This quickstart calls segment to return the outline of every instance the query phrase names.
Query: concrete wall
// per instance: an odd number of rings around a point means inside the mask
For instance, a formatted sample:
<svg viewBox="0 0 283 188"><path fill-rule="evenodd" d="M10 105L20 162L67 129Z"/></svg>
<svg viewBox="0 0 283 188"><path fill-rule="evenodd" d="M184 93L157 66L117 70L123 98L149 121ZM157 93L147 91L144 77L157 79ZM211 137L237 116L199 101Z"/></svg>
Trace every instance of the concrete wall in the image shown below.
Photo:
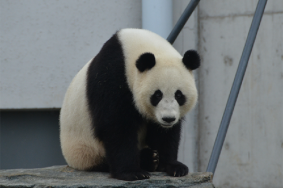
<svg viewBox="0 0 283 188"><path fill-rule="evenodd" d="M65 92L74 75L80 70L85 63L95 56L107 39L119 29L128 27L141 28L141 2L128 0L98 1L82 1L76 0L60 1L50 0L46 1L26 0L17 1L7 0L0 0L0 6L1 18L0 47L1 74L0 85L1 100L0 103L0 109L47 108L60 108L62 103Z"/></svg>
<svg viewBox="0 0 283 188"><path fill-rule="evenodd" d="M255 187L259 188L270 187L283 187L283 78L283 52L282 48L283 38L283 1L279 0L268 1L251 56L247 70L226 138L214 178L214 185L221 187ZM223 0L202 0L199 5L199 24L200 28L199 49L203 61L199 76L200 88L199 127L200 125L199 139L200 143L199 147L200 171L206 170L207 165L222 116L225 106L250 26L255 8L258 0L227 1Z"/></svg>

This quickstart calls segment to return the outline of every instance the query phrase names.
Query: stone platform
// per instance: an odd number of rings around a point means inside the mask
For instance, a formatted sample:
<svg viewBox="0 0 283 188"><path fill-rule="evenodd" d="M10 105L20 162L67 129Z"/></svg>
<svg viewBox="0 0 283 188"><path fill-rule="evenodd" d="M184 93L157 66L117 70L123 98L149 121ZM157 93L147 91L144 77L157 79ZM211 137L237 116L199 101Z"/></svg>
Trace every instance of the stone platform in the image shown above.
<svg viewBox="0 0 283 188"><path fill-rule="evenodd" d="M102 188L100 187L107 188L113 187L118 188L134 187L143 188L151 188L155 187L170 188L177 187L184 188L182 187L201 188L214 188L212 181L212 173L202 172L204 173L190 173L186 176L182 177L170 177L164 173L158 172L150 173L151 175L150 179L134 181L127 181L117 180L109 177L109 173L92 172L78 171L66 166L52 166L52 167L32 169L20 169L4 170L0 170L0 188L6 187L35 188Z"/></svg>

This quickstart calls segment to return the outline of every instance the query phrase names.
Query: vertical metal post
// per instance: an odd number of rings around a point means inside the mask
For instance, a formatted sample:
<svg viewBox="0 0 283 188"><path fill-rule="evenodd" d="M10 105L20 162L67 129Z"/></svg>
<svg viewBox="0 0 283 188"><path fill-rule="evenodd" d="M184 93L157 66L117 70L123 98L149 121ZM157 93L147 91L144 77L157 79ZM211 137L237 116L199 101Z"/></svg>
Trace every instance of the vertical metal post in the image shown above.
<svg viewBox="0 0 283 188"><path fill-rule="evenodd" d="M242 54L239 64L230 93L226 106L218 132L214 145L209 162L208 166L206 171L214 173L217 165L222 148L226 135L229 125L234 108L238 95L242 82L246 69L248 62L258 30L263 14L267 0L259 0L252 22L244 48Z"/></svg>
<svg viewBox="0 0 283 188"><path fill-rule="evenodd" d="M195 8L198 4L200 0L191 0L187 7L186 8L176 24L167 38L167 41L173 44L175 40L184 26L187 21L194 10Z"/></svg>

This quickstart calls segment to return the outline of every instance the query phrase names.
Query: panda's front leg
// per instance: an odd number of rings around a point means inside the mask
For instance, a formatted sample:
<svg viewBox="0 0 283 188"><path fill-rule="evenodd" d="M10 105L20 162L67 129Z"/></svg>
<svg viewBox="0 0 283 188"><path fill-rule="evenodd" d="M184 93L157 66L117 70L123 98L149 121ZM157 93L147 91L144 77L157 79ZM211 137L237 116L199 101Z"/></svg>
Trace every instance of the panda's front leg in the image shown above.
<svg viewBox="0 0 283 188"><path fill-rule="evenodd" d="M159 164L161 165L160 170L158 167L157 171L163 171L167 172L170 176L179 177L187 175L189 171L188 167L182 163L176 160L174 161L161 163Z"/></svg>
<svg viewBox="0 0 283 188"><path fill-rule="evenodd" d="M139 161L139 156L137 132L134 125L126 126L125 124L122 126L118 126L116 121L116 126L109 129L109 131L104 132L103 139L104 144L106 152L106 158L110 168L110 172L112 177L117 179L131 181L144 179L148 179L150 176L148 172L140 168Z"/></svg>
<svg viewBox="0 0 283 188"><path fill-rule="evenodd" d="M148 147L144 147L140 152L140 167L145 170L151 172L152 172L156 171L157 168L159 163L159 155L157 151L158 150L153 150Z"/></svg>
<svg viewBox="0 0 283 188"><path fill-rule="evenodd" d="M188 167L182 163L178 161L177 160L178 149L180 140L181 127L181 123L180 122L170 128L164 128L159 126L161 125L153 124L148 126L147 138L147 142L150 148L154 150L157 150L159 154L159 164L157 168L157 171L162 171L166 172L171 176L173 176L178 177L187 175L189 171Z"/></svg>

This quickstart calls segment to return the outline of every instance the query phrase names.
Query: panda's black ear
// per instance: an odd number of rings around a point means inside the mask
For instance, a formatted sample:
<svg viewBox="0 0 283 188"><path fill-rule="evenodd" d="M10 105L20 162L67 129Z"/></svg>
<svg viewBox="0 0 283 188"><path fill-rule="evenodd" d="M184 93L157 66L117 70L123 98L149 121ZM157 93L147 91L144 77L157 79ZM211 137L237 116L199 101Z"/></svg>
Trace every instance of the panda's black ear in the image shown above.
<svg viewBox="0 0 283 188"><path fill-rule="evenodd" d="M198 54L195 50L188 50L184 55L182 60L184 64L188 69L193 70L197 69L200 65L200 58Z"/></svg>
<svg viewBox="0 0 283 188"><path fill-rule="evenodd" d="M154 68L156 61L155 63L155 58L154 54L150 53L145 53L141 55L136 62L136 66L137 68L140 72L144 72L146 70L150 70L153 66Z"/></svg>

